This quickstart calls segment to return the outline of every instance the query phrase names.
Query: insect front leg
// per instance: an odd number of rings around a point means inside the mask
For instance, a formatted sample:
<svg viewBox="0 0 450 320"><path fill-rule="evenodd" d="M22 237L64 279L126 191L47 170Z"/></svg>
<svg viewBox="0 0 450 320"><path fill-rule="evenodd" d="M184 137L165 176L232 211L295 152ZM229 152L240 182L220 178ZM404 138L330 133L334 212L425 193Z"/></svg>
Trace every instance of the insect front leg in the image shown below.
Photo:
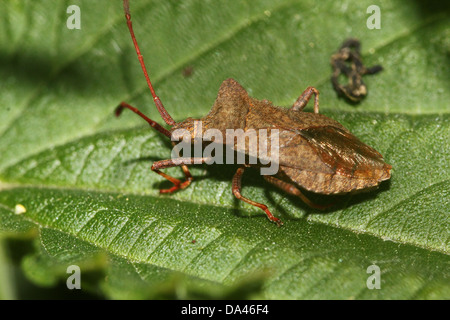
<svg viewBox="0 0 450 320"><path fill-rule="evenodd" d="M312 87L308 87L298 98L293 105L292 104L291 110L300 111L302 111L309 101L313 94L314 94L314 113L319 113L319 92L316 88Z"/></svg>
<svg viewBox="0 0 450 320"><path fill-rule="evenodd" d="M130 110L137 114L142 118L153 128L154 128L163 134L170 138L172 134L168 130L163 127L158 123L152 120L146 116L136 108L124 102L123 102L115 109L115 116L119 116L125 108ZM172 182L176 185L180 185L180 188L184 188L188 186L193 179L186 165L180 164L186 178L186 181L182 183L177 179L170 177L161 172L159 174L163 176L167 179ZM166 191L168 192L172 192L176 190L175 188L173 191ZM173 141L171 145L174 145Z"/></svg>
<svg viewBox="0 0 450 320"><path fill-rule="evenodd" d="M193 179L193 178L189 171L188 167L184 164L180 165L180 166L185 176L185 183L187 184L184 188L188 186ZM175 147L176 145L176 144L173 140L172 142L172 146ZM179 157L180 157L179 153L178 156Z"/></svg>
<svg viewBox="0 0 450 320"><path fill-rule="evenodd" d="M189 186L193 179L190 173L187 169L186 165L196 164L200 164L204 163L210 159L212 159L208 157L201 158L179 158L157 161L152 164L151 170L155 172L160 175L174 184L174 186L168 189L160 189L160 193L172 193L180 189L184 189ZM171 176L159 170L161 169L173 167L177 167L181 166L185 174L186 180L182 181Z"/></svg>
<svg viewBox="0 0 450 320"><path fill-rule="evenodd" d="M266 205L259 203L256 202L242 196L241 193L241 184L242 176L244 172L244 167L240 167L236 172L233 178L232 183L232 191L235 197L238 199L264 210L267 216L271 221L276 223L279 227L283 224L281 220L278 218L274 217L268 209Z"/></svg>

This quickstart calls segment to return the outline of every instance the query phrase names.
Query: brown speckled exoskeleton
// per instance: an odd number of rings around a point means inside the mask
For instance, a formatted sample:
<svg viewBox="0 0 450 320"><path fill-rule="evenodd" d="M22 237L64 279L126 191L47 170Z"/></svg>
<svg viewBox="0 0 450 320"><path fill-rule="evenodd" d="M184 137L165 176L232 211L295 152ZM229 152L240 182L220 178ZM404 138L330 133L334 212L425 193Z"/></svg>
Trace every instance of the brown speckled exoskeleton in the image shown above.
<svg viewBox="0 0 450 320"><path fill-rule="evenodd" d="M147 72L133 31L128 0L123 0L127 24L142 68L156 107L167 125L172 127L168 130L123 101L115 111L118 117L124 108L130 109L147 121L149 125L171 139L176 129L185 129L192 133L195 120L203 122L203 130L214 128L226 135L225 131L229 129L258 130L258 129L279 130L279 171L274 175L263 175L266 180L288 193L299 197L308 205L315 208L325 208L314 203L305 197L298 187L321 194L335 194L348 193L377 187L381 181L389 179L391 166L384 162L382 155L371 147L363 143L338 122L319 113L319 93L314 87L308 87L290 108L277 107L267 100L258 100L249 96L245 89L233 79L227 79L221 85L216 101L208 114L199 120L190 118L176 123L166 110L153 88ZM174 184L171 188L159 190L162 193L171 193L189 186L193 179L186 165L205 163L207 159L191 157L157 161L150 168ZM266 205L251 200L241 195L241 179L245 169L253 165L245 164L238 168L232 180L232 191L236 198L262 209L270 220L281 226L281 220L273 216ZM185 180L181 181L164 173L161 169L180 166L184 172ZM302 111L314 95L314 113ZM236 145L230 146L236 150Z"/></svg>

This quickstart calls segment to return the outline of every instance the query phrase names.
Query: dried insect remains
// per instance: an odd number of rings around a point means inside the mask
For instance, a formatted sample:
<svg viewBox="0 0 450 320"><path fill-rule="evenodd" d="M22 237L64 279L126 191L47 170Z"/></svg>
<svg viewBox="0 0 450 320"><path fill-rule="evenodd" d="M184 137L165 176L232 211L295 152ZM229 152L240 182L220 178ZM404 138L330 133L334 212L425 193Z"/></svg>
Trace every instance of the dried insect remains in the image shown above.
<svg viewBox="0 0 450 320"><path fill-rule="evenodd" d="M339 94L344 96L352 102L358 102L364 98L367 94L367 88L361 77L367 74L374 74L380 72L383 68L379 64L370 68L365 67L362 62L360 50L361 46L359 40L351 38L344 42L338 52L332 55L331 60L331 64L333 68L333 72L331 80L334 88ZM345 75L348 79L348 85L343 85L338 81L341 74Z"/></svg>
<svg viewBox="0 0 450 320"><path fill-rule="evenodd" d="M301 192L299 188L322 194L336 194L354 192L378 186L381 181L389 179L391 166L384 162L382 155L371 147L363 143L338 122L319 113L319 92L314 87L309 87L300 95L291 108L277 107L267 100L258 100L249 96L245 89L236 81L232 79L225 80L220 87L216 101L208 114L199 120L190 118L176 123L166 110L154 90L148 74L133 31L128 0L123 1L127 24L142 68L156 107L166 124L172 127L168 130L143 114L139 110L124 102L119 105L115 112L118 117L125 108L134 112L144 119L148 124L173 141L178 139L174 133L182 129L189 133L195 142L195 121L202 123L202 135L211 127L225 136L228 129L242 129L244 133L254 129L258 134L264 130L270 132L279 131L278 147L271 152L278 152L278 171L272 175L262 175L266 180L288 193L299 197L308 205L315 208L324 208L325 206L314 204ZM172 188L159 190L162 193L171 193L189 186L193 179L186 165L208 163L209 158L196 156L155 161L150 169L173 183ZM232 179L232 191L235 197L263 210L271 221L281 225L281 220L273 215L265 205L244 197L241 193L241 180L246 168L262 166L261 164L245 164L240 165ZM163 169L180 165L186 178L181 181L161 171ZM234 141L227 146L234 150L249 154L248 145L241 149ZM306 105L314 95L314 113L302 112ZM202 141L202 147L209 145L212 141ZM267 140L267 145L271 147L271 142Z"/></svg>

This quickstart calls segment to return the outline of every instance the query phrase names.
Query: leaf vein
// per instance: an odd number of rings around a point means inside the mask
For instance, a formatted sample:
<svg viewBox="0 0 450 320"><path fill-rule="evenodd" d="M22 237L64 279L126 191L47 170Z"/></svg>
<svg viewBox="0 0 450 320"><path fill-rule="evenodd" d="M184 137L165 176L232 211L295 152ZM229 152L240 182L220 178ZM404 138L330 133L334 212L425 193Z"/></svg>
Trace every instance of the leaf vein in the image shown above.
<svg viewBox="0 0 450 320"><path fill-rule="evenodd" d="M369 219L365 227L369 228L371 223L375 221L378 218L389 213L392 210L398 207L404 203L415 197L426 190L442 184L449 183L450 179L446 179L438 182L432 183L429 185L425 187L420 189L414 193L402 199L393 205L388 208L377 213L372 217Z"/></svg>

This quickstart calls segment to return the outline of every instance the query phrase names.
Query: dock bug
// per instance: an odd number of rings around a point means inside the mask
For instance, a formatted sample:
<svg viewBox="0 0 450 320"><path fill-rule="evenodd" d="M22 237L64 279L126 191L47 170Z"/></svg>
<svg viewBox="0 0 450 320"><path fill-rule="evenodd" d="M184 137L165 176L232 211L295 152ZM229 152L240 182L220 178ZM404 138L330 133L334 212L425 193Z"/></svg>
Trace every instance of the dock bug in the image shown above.
<svg viewBox="0 0 450 320"><path fill-rule="evenodd" d="M279 168L276 174L262 176L268 181L288 193L299 197L311 207L322 209L326 207L315 204L305 197L298 187L317 193L328 195L355 192L376 187L383 181L389 179L391 166L384 162L382 155L371 147L363 143L338 122L319 113L319 91L310 86L300 95L291 108L277 107L267 100L259 100L252 98L238 82L232 79L225 80L220 87L216 101L208 114L199 120L190 118L176 123L164 107L160 99L156 94L149 77L133 31L128 0L124 0L123 3L127 25L141 66L156 107L166 124L172 127L169 130L147 117L136 108L123 102L114 110L117 117L125 108L134 112L144 119L151 126L169 138L174 138L173 133L182 128L191 133L194 140L194 121L203 122L203 130L213 128L226 135L226 129L243 129L243 131L264 129L270 131L275 129L279 131ZM188 157L156 161L150 169L174 184L171 188L160 190L161 193L171 193L189 186L193 179L186 165L206 163L208 159L204 157ZM258 165L243 164L237 170L232 180L232 191L235 197L263 210L271 221L279 226L283 224L280 219L272 215L267 206L244 197L241 193L241 179L245 168ZM161 169L180 166L185 176L184 182L161 171ZM314 95L314 113L302 111ZM232 145L235 151L237 150L236 145Z"/></svg>

